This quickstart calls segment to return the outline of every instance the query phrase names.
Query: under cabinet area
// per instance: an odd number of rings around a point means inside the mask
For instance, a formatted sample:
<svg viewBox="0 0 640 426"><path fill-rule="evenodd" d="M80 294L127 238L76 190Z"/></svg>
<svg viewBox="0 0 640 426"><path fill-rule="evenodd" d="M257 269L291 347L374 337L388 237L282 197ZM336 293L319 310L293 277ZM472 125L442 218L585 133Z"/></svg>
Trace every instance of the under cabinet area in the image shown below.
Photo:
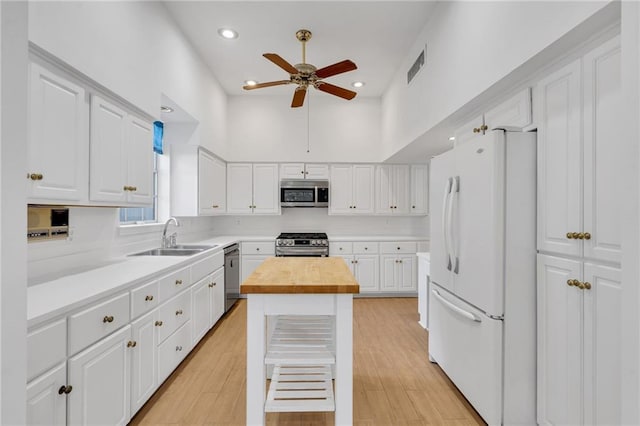
<svg viewBox="0 0 640 426"><path fill-rule="evenodd" d="M171 216L200 216L217 215L226 213L227 184L226 163L204 148L191 145L172 145L170 153L170 190Z"/></svg>

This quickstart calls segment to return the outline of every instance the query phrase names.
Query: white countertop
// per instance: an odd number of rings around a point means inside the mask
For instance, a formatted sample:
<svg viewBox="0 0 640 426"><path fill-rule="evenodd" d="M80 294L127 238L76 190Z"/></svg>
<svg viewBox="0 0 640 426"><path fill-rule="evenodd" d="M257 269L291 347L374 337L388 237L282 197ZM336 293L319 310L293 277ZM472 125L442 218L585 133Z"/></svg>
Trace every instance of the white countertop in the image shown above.
<svg viewBox="0 0 640 426"><path fill-rule="evenodd" d="M276 235L270 236L221 236L199 241L190 242L187 244L217 245L216 247L191 256L182 257L174 256L125 256L107 261L103 266L50 280L27 288L27 314L28 328L72 311L80 307L141 283L163 276L170 271L208 256L231 244L243 241L275 241ZM335 241L418 241L429 240L425 237L403 236L343 236L331 235L328 239Z"/></svg>

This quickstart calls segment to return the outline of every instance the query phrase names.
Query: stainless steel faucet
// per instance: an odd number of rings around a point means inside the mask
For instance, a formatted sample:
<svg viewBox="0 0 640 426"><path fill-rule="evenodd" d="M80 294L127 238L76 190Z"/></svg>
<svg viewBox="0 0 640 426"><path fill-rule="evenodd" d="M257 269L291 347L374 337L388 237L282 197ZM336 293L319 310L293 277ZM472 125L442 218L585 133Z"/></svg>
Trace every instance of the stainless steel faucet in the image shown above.
<svg viewBox="0 0 640 426"><path fill-rule="evenodd" d="M176 227L180 226L178 220L174 217L170 217L165 223L162 236L162 248L168 248L176 246L177 242L177 232L170 234L168 238L166 235L169 224L173 221Z"/></svg>

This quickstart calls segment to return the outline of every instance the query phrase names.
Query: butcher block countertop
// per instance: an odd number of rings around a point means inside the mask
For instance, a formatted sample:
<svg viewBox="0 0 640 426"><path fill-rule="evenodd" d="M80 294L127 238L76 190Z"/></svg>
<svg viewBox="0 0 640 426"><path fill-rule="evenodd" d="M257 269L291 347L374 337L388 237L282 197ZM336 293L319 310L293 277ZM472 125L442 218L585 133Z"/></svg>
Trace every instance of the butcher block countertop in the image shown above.
<svg viewBox="0 0 640 426"><path fill-rule="evenodd" d="M279 294L284 293L297 294L332 293L359 293L359 285L355 278L342 258L336 257L270 257L265 260L247 279L241 286L240 290L242 294L256 293L265 294Z"/></svg>

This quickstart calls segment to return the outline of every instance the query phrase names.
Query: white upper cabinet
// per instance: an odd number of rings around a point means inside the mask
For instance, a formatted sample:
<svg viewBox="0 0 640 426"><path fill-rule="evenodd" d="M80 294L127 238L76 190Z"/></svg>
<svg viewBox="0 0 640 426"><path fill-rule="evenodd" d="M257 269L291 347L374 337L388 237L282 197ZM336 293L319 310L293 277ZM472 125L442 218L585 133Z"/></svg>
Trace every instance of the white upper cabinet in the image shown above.
<svg viewBox="0 0 640 426"><path fill-rule="evenodd" d="M327 164L316 164L294 163L284 163L280 165L280 179L313 179L317 180L320 179L325 180L329 178L329 168Z"/></svg>
<svg viewBox="0 0 640 426"><path fill-rule="evenodd" d="M381 165L376 167L376 186L377 190L376 199L376 213L389 215L396 214L407 215L410 211L410 169L408 165Z"/></svg>
<svg viewBox="0 0 640 426"><path fill-rule="evenodd" d="M36 63L30 63L29 129L27 169L28 189L28 199L29 203L46 202L53 203L60 201L86 202L88 198L88 104L83 88L49 71Z"/></svg>
<svg viewBox="0 0 640 426"><path fill-rule="evenodd" d="M372 165L332 165L330 168L330 181L329 214L374 214L374 209L375 167Z"/></svg>
<svg viewBox="0 0 640 426"><path fill-rule="evenodd" d="M90 176L90 200L115 205L150 205L152 201L153 169L153 126L128 114L125 110L97 96L92 96L91 105Z"/></svg>
<svg viewBox="0 0 640 426"><path fill-rule="evenodd" d="M479 116L475 117L459 127L455 132L455 141L456 145L470 142L496 128L508 130L521 130L532 123L531 88L526 88L507 100L490 110Z"/></svg>
<svg viewBox="0 0 640 426"><path fill-rule="evenodd" d="M279 201L279 193L278 164L229 163L227 166L227 198L228 204L227 209L229 214L280 214Z"/></svg>
<svg viewBox="0 0 640 426"><path fill-rule="evenodd" d="M620 39L615 37L598 48L539 82L536 89L536 115L538 123L538 250L620 263L621 257L620 201L623 195L620 189L617 167L620 161L621 127L619 118L621 112Z"/></svg>
<svg viewBox="0 0 640 426"><path fill-rule="evenodd" d="M410 165L410 215L426 215L428 212L428 170L426 165Z"/></svg>
<svg viewBox="0 0 640 426"><path fill-rule="evenodd" d="M221 160L208 151L200 147L192 145L171 145L171 190L170 194L171 204L171 216L200 216L224 214L226 210L226 195L227 187L226 164Z"/></svg>

